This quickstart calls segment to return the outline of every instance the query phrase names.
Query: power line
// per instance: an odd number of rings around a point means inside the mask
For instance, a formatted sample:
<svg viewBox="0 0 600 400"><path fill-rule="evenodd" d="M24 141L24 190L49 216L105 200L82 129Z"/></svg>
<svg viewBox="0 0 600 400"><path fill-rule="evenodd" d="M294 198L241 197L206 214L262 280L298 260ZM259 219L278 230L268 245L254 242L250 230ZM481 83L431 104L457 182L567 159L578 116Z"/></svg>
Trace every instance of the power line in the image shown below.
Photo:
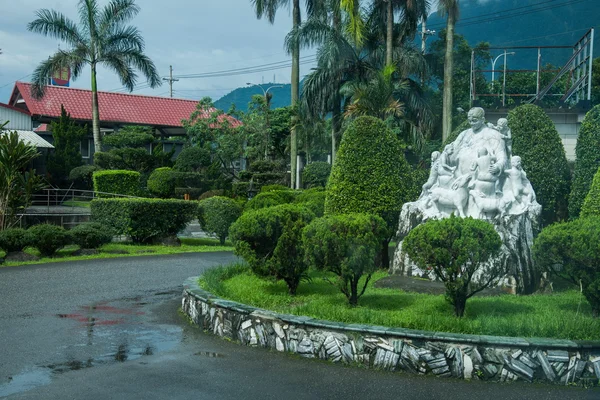
<svg viewBox="0 0 600 400"><path fill-rule="evenodd" d="M494 46L501 47L506 46L511 44L524 42L532 40L540 39L550 37L558 36L576 32L587 31L591 28L588 27L572 30L567 31L559 33L541 36L524 39L508 42L500 44ZM597 26L593 28L600 28L600 26Z"/></svg>

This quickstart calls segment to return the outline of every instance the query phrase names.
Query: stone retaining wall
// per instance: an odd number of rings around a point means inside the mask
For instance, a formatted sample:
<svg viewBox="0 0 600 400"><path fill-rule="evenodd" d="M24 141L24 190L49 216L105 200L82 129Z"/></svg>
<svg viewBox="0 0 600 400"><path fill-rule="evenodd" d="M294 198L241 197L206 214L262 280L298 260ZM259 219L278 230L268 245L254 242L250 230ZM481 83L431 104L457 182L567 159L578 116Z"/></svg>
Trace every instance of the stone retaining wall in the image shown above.
<svg viewBox="0 0 600 400"><path fill-rule="evenodd" d="M531 338L527 339L478 335L466 335L333 322L313 319L308 317L280 314L221 299L201 289L197 283L198 277L186 279L183 293L182 308L195 324L219 336L238 341L243 345L267 348L295 353L308 358L319 358L337 362L357 364L368 367L393 371L400 370L420 374L431 374L439 376L497 381L543 381L564 384L574 383L588 386L598 384L600 377L600 342L594 342Z"/></svg>

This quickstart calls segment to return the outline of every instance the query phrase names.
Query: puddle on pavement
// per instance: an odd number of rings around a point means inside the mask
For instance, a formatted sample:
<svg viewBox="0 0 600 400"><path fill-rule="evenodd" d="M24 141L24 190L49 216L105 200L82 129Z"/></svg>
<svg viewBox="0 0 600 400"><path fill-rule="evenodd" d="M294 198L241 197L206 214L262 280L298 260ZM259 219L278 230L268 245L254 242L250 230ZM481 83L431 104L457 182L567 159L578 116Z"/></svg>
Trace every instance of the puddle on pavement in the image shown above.
<svg viewBox="0 0 600 400"><path fill-rule="evenodd" d="M8 382L0 385L0 397L6 396L27 391L51 383L53 375L109 363L132 361L174 348L183 338L183 330L180 326L152 324L143 306L155 304L163 300L143 301L140 297L112 302L106 302L83 306L74 312L57 314L55 317L73 322L68 331L75 337L76 343L72 343L59 350L63 357L70 361L38 366L24 370L9 378Z"/></svg>
<svg viewBox="0 0 600 400"><path fill-rule="evenodd" d="M201 352L194 353L194 355L199 356L203 356L211 358L221 358L225 357L224 355L220 353L212 352L201 351Z"/></svg>

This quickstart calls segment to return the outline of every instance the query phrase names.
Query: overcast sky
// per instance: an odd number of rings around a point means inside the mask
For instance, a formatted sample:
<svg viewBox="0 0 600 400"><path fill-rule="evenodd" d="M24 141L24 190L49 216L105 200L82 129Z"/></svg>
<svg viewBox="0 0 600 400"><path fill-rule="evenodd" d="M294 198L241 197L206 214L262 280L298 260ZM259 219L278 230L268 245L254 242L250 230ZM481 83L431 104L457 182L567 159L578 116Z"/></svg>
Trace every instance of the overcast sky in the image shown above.
<svg viewBox="0 0 600 400"><path fill-rule="evenodd" d="M201 73L262 65L291 59L283 49L284 37L291 27L291 13L285 8L279 11L274 26L263 20L257 20L249 0L137 0L142 12L130 22L142 32L146 43L146 53L154 62L160 74L166 77L169 73L169 65L173 65L174 75ZM35 11L42 8L54 9L63 13L75 21L78 17L76 10L77 0L0 0L0 50L0 102L7 102L16 80L28 81L35 67L57 49L59 41L26 31L27 23L35 19ZM273 71L226 77L197 79L182 79L174 84L174 97L199 99L204 96L210 96L215 100L232 90L247 83L272 82L274 77L278 83L290 83L290 67ZM115 90L122 86L113 72L101 69L98 78L99 90ZM142 88L135 90L136 94L168 96L169 84L165 82L157 89ZM87 70L71 87L90 89L90 75ZM301 76L309 72L314 63L308 63L301 66ZM301 55L306 56L315 53L307 50ZM140 78L139 85L146 84L145 80ZM107 0L98 0L101 5L106 4Z"/></svg>

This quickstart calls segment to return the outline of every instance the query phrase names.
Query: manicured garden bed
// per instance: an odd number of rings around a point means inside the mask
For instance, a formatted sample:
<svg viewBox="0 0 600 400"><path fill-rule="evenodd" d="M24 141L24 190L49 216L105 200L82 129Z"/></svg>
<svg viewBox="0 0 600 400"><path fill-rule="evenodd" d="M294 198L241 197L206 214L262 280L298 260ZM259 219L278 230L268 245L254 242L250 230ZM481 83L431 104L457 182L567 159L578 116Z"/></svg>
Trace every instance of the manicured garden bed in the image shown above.
<svg viewBox="0 0 600 400"><path fill-rule="evenodd" d="M0 265L0 267L7 267L31 264L40 264L54 262L71 261L93 259L136 256L151 255L161 255L194 252L205 252L228 251L233 250L227 241L225 246L219 245L219 241L215 239L203 238L181 238L181 246L147 245L132 244L127 242L106 244L100 247L98 254L86 255L75 255L80 248L75 245L70 245L60 250L52 257L42 257L36 261L13 262L7 261ZM40 257L39 251L33 248L27 248L24 252ZM0 257L4 257L5 253L0 250Z"/></svg>
<svg viewBox="0 0 600 400"><path fill-rule="evenodd" d="M311 281L300 283L296 296L290 296L284 282L274 282L256 277L245 266L235 265L207 271L200 279L200 284L203 289L226 299L282 313L307 316L315 318L334 321L457 333L523 337L544 337L577 340L600 340L600 319L591 317L591 308L578 291L568 290L558 293L523 296L506 295L496 296L477 296L469 300L464 318L455 318L451 307L442 295L405 292L397 289L374 288L374 282L386 276L386 272L377 272L373 277L364 295L360 298L358 307L350 307L347 300L337 287L324 279L335 282L336 277L322 272L310 271Z"/></svg>

